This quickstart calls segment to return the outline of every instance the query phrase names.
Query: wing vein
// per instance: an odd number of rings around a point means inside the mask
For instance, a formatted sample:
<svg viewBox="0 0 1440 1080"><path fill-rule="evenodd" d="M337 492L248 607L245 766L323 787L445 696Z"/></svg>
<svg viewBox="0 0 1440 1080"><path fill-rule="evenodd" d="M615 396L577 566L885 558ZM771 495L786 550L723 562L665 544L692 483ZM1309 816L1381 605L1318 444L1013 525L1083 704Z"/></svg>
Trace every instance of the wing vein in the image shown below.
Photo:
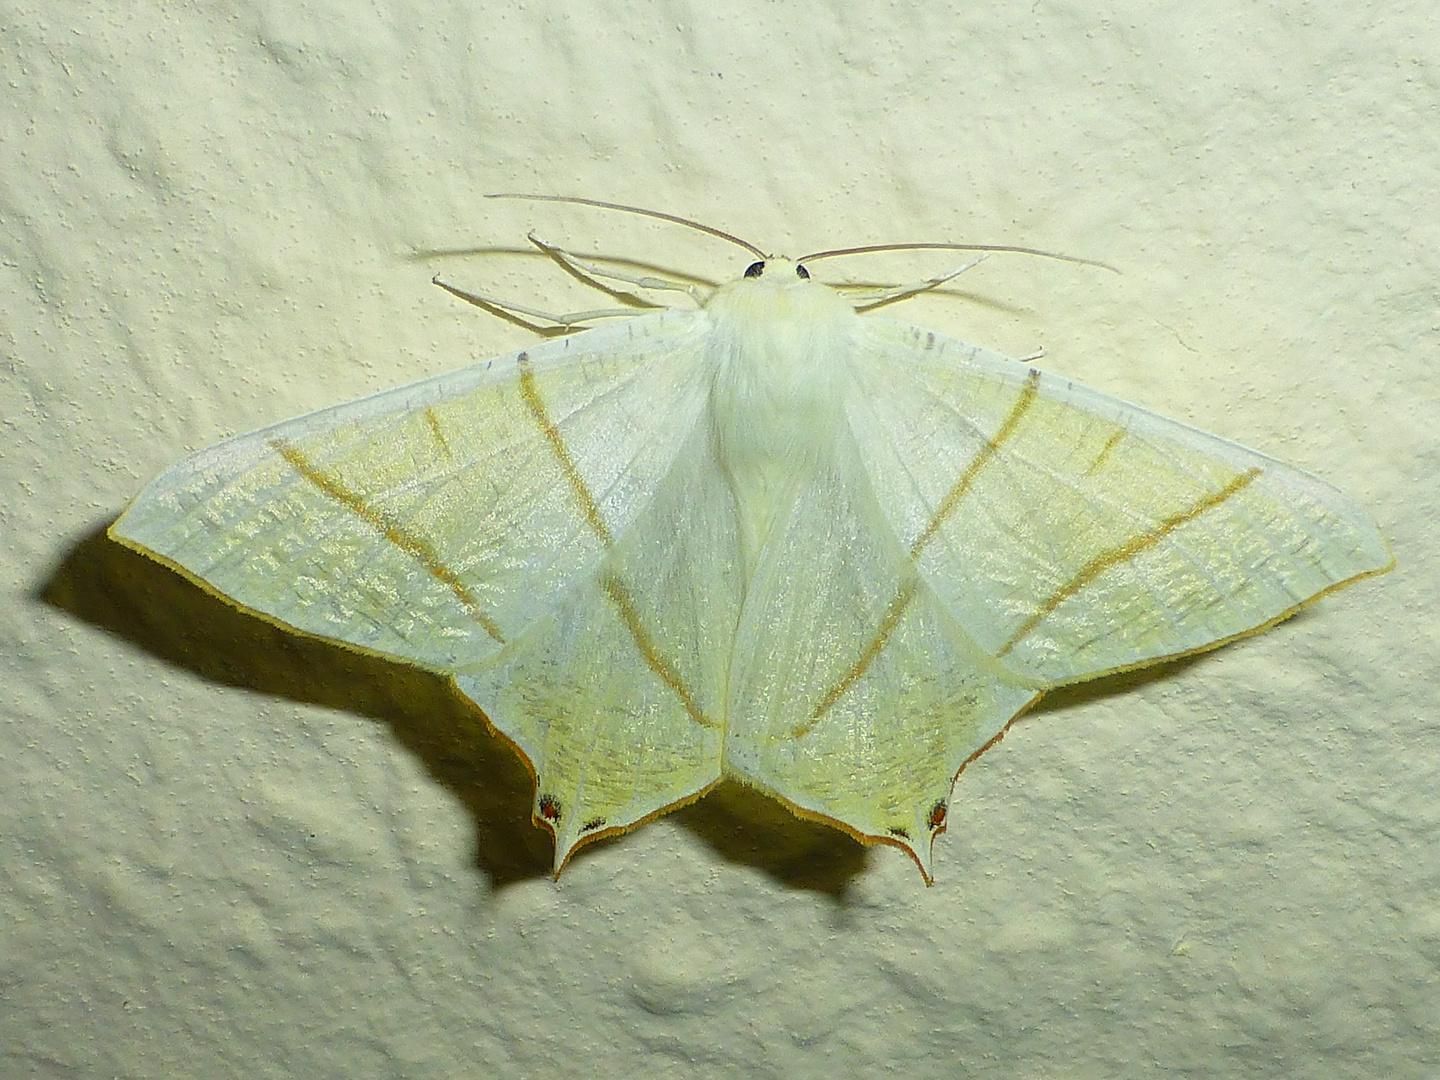
<svg viewBox="0 0 1440 1080"><path fill-rule="evenodd" d="M926 526L911 545L909 556L912 563L916 562L926 547L939 532L947 518L954 512L970 489L979 473L994 457L1004 443L1010 439L1037 396L1040 376L1039 370L1031 369L1019 396L994 436L989 438L942 499Z"/></svg>
<svg viewBox="0 0 1440 1080"><path fill-rule="evenodd" d="M506 641L498 626L483 610L478 600L455 571L446 565L432 545L423 538L411 532L397 520L371 504L337 478L327 474L314 465L304 453L292 444L276 439L270 444L296 472L324 495L343 506L372 527L386 540L414 559L436 580L447 587L468 614L498 643L503 645Z"/></svg>
<svg viewBox="0 0 1440 1080"><path fill-rule="evenodd" d="M519 387L522 398L531 412L553 452L593 532L607 549L613 546L612 535L558 428L550 417L540 392L527 354L522 351L517 358L521 373Z"/></svg>
<svg viewBox="0 0 1440 1080"><path fill-rule="evenodd" d="M720 726L703 713L690 690L668 659L664 657L644 626L633 600L623 583L614 574L608 573L601 578L601 586L613 603L647 666L676 696L691 719L700 726L713 728Z"/></svg>
<svg viewBox="0 0 1440 1080"><path fill-rule="evenodd" d="M913 576L907 576L888 605L873 639L851 667L831 688L814 708L808 721L792 730L792 737L798 738L808 734L820 720L864 674L878 656L899 624L916 593L919 584Z"/></svg>
<svg viewBox="0 0 1440 1080"><path fill-rule="evenodd" d="M1003 657L1062 604L1109 569L1133 559L1141 553L1155 546L1176 529L1224 503L1255 480L1262 472L1257 467L1239 474L1221 489L1202 498L1188 508L1165 519L1152 528L1133 537L1114 548L1100 553L1087 562L1069 581L1054 592L1029 616L1002 646L996 657Z"/></svg>

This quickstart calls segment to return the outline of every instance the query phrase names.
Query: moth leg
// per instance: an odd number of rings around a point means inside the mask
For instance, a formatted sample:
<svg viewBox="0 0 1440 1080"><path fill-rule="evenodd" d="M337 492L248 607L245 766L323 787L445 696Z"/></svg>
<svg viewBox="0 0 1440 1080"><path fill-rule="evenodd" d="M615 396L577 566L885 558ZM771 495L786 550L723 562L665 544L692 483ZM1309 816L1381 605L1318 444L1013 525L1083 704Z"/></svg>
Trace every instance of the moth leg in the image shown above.
<svg viewBox="0 0 1440 1080"><path fill-rule="evenodd" d="M610 288L598 279L617 281L648 290L683 292L699 307L709 295L694 283L650 275L629 274L613 269L607 269L585 261L541 239L532 231L526 238L535 246L562 265L565 269L587 283L621 300L651 308L664 306L627 292Z"/></svg>
<svg viewBox="0 0 1440 1080"><path fill-rule="evenodd" d="M987 254L982 254L954 270L917 282L908 283L860 293L852 298L852 305L857 312L867 312L886 305L898 302L937 288L976 266L988 258Z"/></svg>
<svg viewBox="0 0 1440 1080"><path fill-rule="evenodd" d="M554 314L451 285L437 277L432 278L432 283L461 299L492 314L544 336L553 336L576 332L590 328L585 324L594 319L632 317L641 313L632 308L599 309L565 314ZM531 319L543 320L551 325L543 325L529 321Z"/></svg>

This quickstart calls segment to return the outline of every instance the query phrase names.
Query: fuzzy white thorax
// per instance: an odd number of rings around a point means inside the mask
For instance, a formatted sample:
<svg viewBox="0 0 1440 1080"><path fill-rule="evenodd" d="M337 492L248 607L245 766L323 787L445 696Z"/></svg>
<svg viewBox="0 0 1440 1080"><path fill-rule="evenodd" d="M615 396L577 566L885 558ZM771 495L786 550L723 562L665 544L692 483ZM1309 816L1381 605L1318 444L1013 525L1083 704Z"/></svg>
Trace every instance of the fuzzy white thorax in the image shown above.
<svg viewBox="0 0 1440 1080"><path fill-rule="evenodd" d="M704 307L713 324L709 358L712 372L711 411L717 454L737 503L744 536L747 578L778 516L787 509L801 480L819 464L833 459L828 451L842 423L842 393L858 327L858 316L843 297L825 285L800 277L795 263L772 258L759 276L742 278L719 288Z"/></svg>

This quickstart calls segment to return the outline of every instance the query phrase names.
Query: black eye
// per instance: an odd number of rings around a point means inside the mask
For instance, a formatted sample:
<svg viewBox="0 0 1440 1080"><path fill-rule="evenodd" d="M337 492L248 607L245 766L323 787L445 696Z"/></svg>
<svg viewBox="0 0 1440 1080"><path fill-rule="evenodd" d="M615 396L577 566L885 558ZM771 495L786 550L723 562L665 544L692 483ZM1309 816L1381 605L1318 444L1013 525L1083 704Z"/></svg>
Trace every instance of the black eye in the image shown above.
<svg viewBox="0 0 1440 1080"><path fill-rule="evenodd" d="M744 272L744 277L749 278L758 278L762 276L766 264L762 261L758 261L751 264Z"/></svg>
<svg viewBox="0 0 1440 1080"><path fill-rule="evenodd" d="M797 277L803 280L808 280L810 277L808 270L802 265L797 264L796 269Z"/></svg>

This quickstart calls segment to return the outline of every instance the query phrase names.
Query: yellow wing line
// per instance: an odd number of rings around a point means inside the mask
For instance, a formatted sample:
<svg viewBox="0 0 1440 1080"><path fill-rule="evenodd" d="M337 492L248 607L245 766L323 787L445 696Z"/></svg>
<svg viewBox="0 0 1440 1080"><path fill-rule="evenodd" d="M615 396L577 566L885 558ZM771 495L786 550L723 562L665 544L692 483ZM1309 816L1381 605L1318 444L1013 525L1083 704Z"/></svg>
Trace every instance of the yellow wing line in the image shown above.
<svg viewBox="0 0 1440 1080"><path fill-rule="evenodd" d="M911 570L902 581L887 607L874 637L847 672L820 699L807 722L794 729L793 736L799 737L809 733L819 721L865 673L881 652L913 599L918 587L912 568L928 545L971 488L980 471L992 460L1003 444L1011 438L1038 394L1040 371L1031 368L1018 397L993 437L988 439L943 498L927 524L911 545L908 555Z"/></svg>
<svg viewBox="0 0 1440 1080"><path fill-rule="evenodd" d="M941 501L929 522L912 544L909 552L911 563L916 562L929 542L936 536L946 520L955 510L972 486L979 473L993 458L1003 444L1010 439L1037 396L1040 377L1040 371L1031 368L1019 396L995 435L988 439Z"/></svg>
<svg viewBox="0 0 1440 1080"><path fill-rule="evenodd" d="M1085 475L1092 476L1099 471L1125 436L1126 432L1125 428L1117 428L1111 435L1087 470Z"/></svg>
<svg viewBox="0 0 1440 1080"><path fill-rule="evenodd" d="M792 735L797 738L808 734L820 720L836 703L863 675L879 654L898 625L905 611L913 599L918 587L916 579L912 576L907 576L888 605L875 636L853 665L824 696L813 710L808 721L793 730Z"/></svg>
<svg viewBox="0 0 1440 1080"><path fill-rule="evenodd" d="M613 537L557 426L549 415L527 354L523 352L516 358L520 368L519 390L525 403L550 446L593 532L606 548L613 547ZM703 727L720 726L701 711L692 694L671 662L663 656L644 626L631 595L617 576L607 571L600 579L601 586L614 604L646 665L676 696L691 719Z"/></svg>
<svg viewBox="0 0 1440 1080"><path fill-rule="evenodd" d="M439 419L433 408L427 406L423 412L435 440L445 455L447 459L453 459L453 455L447 439L445 437L440 424Z"/></svg>
<svg viewBox="0 0 1440 1080"><path fill-rule="evenodd" d="M523 352L517 357L520 370L520 393L550 446L593 532L607 548L613 545L612 536L601 515L600 509L578 469L559 430L550 417L541 395L527 354Z"/></svg>
<svg viewBox="0 0 1440 1080"><path fill-rule="evenodd" d="M633 639L637 648L648 667L676 696L692 720L701 726L714 728L720 726L705 715L695 701L689 689L671 663L663 656L645 628L632 598L622 582L614 574L606 573L601 576L600 584L612 601Z"/></svg>
<svg viewBox="0 0 1440 1080"><path fill-rule="evenodd" d="M1036 609L1004 644L996 655L1002 658L1038 625L1061 605L1110 568L1131 560L1141 553L1155 546L1176 529L1224 503L1254 481L1261 473L1260 468L1252 468L1237 475L1221 489L1201 499L1184 511L1175 514L1113 549L1099 554L1086 563L1071 580L1059 588Z"/></svg>
<svg viewBox="0 0 1440 1080"><path fill-rule="evenodd" d="M448 588L468 614L499 644L505 644L505 640L498 626L482 609L477 599L454 571L444 564L439 555L427 541L412 533L392 517L368 503L359 493L352 490L340 480L321 471L297 447L277 439L270 444L295 471L324 495L345 507L376 530L382 537L413 558L436 580Z"/></svg>

